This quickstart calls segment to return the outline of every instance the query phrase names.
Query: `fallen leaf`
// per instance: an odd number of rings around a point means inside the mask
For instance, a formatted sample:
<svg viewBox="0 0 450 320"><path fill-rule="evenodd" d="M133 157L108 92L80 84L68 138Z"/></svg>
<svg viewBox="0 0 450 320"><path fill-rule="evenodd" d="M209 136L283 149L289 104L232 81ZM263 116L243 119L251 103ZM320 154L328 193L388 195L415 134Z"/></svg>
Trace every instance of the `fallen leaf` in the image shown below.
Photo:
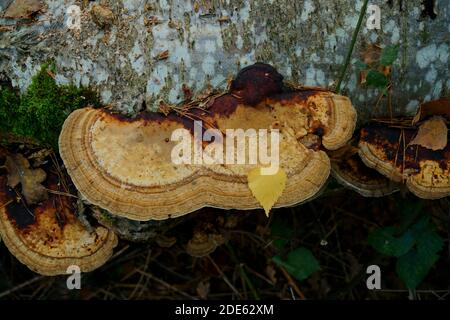
<svg viewBox="0 0 450 320"><path fill-rule="evenodd" d="M320 269L319 263L310 250L304 247L300 247L288 253L286 257L282 257L281 255L275 255L272 259L277 265L281 266L298 280L301 281L306 279L315 272Z"/></svg>
<svg viewBox="0 0 450 320"><path fill-rule="evenodd" d="M270 210L279 198L284 190L287 178L285 173L283 169L281 168L278 169L277 173L270 175L261 175L261 168L257 167L250 171L247 176L248 180L248 185L253 195L263 207L267 216L269 215Z"/></svg>
<svg viewBox="0 0 450 320"><path fill-rule="evenodd" d="M430 149L434 151L443 149L446 147L447 143L448 130L444 118L440 116L434 116L421 124L419 128L418 132L414 139L410 143L410 145L420 145L426 148Z"/></svg>
<svg viewBox="0 0 450 320"><path fill-rule="evenodd" d="M42 10L43 6L42 1L38 0L14 0L9 6L3 16L4 18L15 19L30 19L33 14L37 12Z"/></svg>
<svg viewBox="0 0 450 320"><path fill-rule="evenodd" d="M444 117L448 121L450 121L450 100L445 97L435 100L431 101L421 104L412 122L413 125L431 116L440 116Z"/></svg>
<svg viewBox="0 0 450 320"><path fill-rule="evenodd" d="M36 168L39 167L48 162L48 161L47 157L51 155L53 151L50 149L42 149L33 153L29 156L28 157L29 160L32 160L32 167Z"/></svg>
<svg viewBox="0 0 450 320"><path fill-rule="evenodd" d="M22 189L22 194L25 198L28 204L33 204L46 200L48 195L45 187L41 184L46 178L46 174L44 170L40 169L31 169L28 160L21 154L11 155L6 157L5 167L8 172L7 179L8 177L8 186L12 188L16 187L20 182Z"/></svg>
<svg viewBox="0 0 450 320"><path fill-rule="evenodd" d="M272 264L268 264L265 269L265 272L269 279L272 283L274 286L277 282L276 273L276 271Z"/></svg>
<svg viewBox="0 0 450 320"><path fill-rule="evenodd" d="M208 280L204 280L199 282L196 289L197 294L199 295L201 299L207 299L208 295L210 291L210 283Z"/></svg>

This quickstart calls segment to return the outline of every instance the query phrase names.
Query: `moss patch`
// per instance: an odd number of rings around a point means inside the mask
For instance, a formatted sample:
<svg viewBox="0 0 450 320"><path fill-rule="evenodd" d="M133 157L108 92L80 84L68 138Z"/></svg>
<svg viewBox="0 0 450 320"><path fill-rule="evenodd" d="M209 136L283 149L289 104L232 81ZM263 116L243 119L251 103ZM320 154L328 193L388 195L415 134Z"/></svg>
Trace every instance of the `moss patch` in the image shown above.
<svg viewBox="0 0 450 320"><path fill-rule="evenodd" d="M32 78L32 82L25 94L20 98L9 88L0 87L0 130L20 136L32 138L42 145L51 147L58 151L58 138L63 122L73 110L84 107L88 105L97 106L101 106L98 95L86 88L78 88L72 85L58 86L52 76L52 65L46 64L41 67L40 72Z"/></svg>
<svg viewBox="0 0 450 320"><path fill-rule="evenodd" d="M20 99L18 95L10 88L8 86L4 86L0 85L0 131L5 132L11 132L13 126L11 122L16 117L15 113L20 103Z"/></svg>

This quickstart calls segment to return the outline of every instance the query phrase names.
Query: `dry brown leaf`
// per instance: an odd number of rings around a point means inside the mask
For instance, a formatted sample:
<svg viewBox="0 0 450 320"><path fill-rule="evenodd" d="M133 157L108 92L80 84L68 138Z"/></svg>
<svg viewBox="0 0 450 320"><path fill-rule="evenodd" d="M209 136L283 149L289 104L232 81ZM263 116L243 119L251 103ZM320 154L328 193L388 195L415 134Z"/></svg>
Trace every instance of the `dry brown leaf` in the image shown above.
<svg viewBox="0 0 450 320"><path fill-rule="evenodd" d="M416 136L410 143L410 145L420 145L426 148L430 149L434 151L441 150L445 148L447 144L448 129L444 118L440 116L434 116L421 124L419 128L418 132Z"/></svg>
<svg viewBox="0 0 450 320"><path fill-rule="evenodd" d="M198 283L196 290L197 294L199 295L201 299L207 299L208 295L210 291L210 284L209 280L203 280Z"/></svg>
<svg viewBox="0 0 450 320"><path fill-rule="evenodd" d="M450 121L450 100L445 97L437 100L430 101L425 103L421 104L412 122L413 125L431 116L440 116L444 117L448 121Z"/></svg>
<svg viewBox="0 0 450 320"><path fill-rule="evenodd" d="M3 16L3 17L13 19L30 19L33 14L43 9L43 2L39 0L14 0L9 6Z"/></svg>
<svg viewBox="0 0 450 320"><path fill-rule="evenodd" d="M265 272L271 282L275 285L277 283L276 272L276 271L272 264L268 264L265 269Z"/></svg>
<svg viewBox="0 0 450 320"><path fill-rule="evenodd" d="M8 172L7 179L8 177L8 185L12 188L16 187L20 182L22 189L22 194L25 198L28 204L33 204L46 200L48 195L45 187L41 184L46 178L46 174L44 170L40 169L31 169L28 161L22 154L17 154L6 157L5 167Z"/></svg>
<svg viewBox="0 0 450 320"><path fill-rule="evenodd" d="M51 155L53 151L50 149L40 149L40 150L33 153L29 156L28 157L29 160L32 161L32 167L36 168L41 166L46 163L47 163L48 159L46 158Z"/></svg>

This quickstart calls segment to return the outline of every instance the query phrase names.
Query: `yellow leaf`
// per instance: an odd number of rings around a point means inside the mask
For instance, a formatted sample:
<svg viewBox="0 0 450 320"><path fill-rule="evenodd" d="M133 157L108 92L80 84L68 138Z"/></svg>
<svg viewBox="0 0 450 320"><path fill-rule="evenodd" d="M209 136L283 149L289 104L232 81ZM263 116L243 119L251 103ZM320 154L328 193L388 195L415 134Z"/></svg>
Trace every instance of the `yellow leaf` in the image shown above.
<svg viewBox="0 0 450 320"><path fill-rule="evenodd" d="M271 175L261 175L261 168L257 167L250 171L247 176L248 180L248 185L253 195L263 207L267 216L268 216L270 210L279 198L284 190L287 178L285 173L283 169L279 168L275 174Z"/></svg>
<svg viewBox="0 0 450 320"><path fill-rule="evenodd" d="M420 125L419 130L416 136L410 143L410 145L420 145L426 148L430 149L434 151L441 150L445 148L447 144L447 139L448 131L445 120L439 116L434 116Z"/></svg>

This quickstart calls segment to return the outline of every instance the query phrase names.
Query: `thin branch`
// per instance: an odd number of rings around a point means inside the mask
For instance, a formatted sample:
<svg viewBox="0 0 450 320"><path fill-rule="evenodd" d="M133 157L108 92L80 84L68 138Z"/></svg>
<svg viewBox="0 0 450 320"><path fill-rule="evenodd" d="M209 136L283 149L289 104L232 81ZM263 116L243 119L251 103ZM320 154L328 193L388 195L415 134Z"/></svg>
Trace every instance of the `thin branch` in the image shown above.
<svg viewBox="0 0 450 320"><path fill-rule="evenodd" d="M353 51L357 38L358 34L360 30L363 19L366 13L368 4L368 0L365 0L359 16L358 22L355 30L353 34L351 44L349 50L348 50L345 62L341 70L340 76L335 91L339 94L341 89L341 85L347 69L350 62Z"/></svg>

